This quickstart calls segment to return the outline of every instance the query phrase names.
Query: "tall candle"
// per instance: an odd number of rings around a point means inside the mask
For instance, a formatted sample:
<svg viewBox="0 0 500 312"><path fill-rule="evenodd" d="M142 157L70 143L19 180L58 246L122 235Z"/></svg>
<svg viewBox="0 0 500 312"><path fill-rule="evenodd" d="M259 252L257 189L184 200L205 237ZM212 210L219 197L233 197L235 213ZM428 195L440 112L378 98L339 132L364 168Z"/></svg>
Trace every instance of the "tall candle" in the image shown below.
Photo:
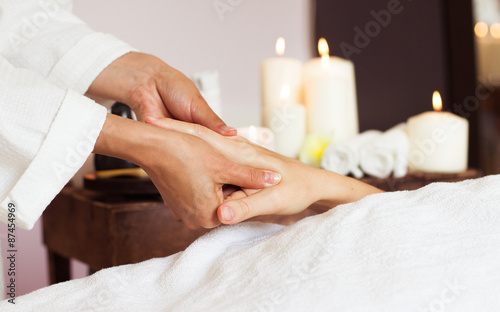
<svg viewBox="0 0 500 312"><path fill-rule="evenodd" d="M474 28L476 36L476 46L477 54L476 52L478 73L481 78L483 78L483 83L490 85L499 86L500 84L500 23L492 24L489 30L487 24L483 22L478 22Z"/></svg>
<svg viewBox="0 0 500 312"><path fill-rule="evenodd" d="M281 94L281 103L273 108L271 112L270 127L275 136L276 152L288 157L297 158L306 134L306 110L304 105L298 103L294 103L290 98L290 88L287 86L283 86Z"/></svg>
<svg viewBox="0 0 500 312"><path fill-rule="evenodd" d="M449 112L442 112L442 101L438 91L433 94L433 103L435 111L423 113L409 118L407 124L408 134L410 141L410 157L409 164L412 169L426 172L455 173L463 172L467 169L468 151L468 137L469 125L466 119L453 114Z"/></svg>
<svg viewBox="0 0 500 312"><path fill-rule="evenodd" d="M281 103L280 93L283 87L287 85L290 89L290 98L292 102L300 103L302 96L302 62L298 59L283 57L285 50L285 42L284 38L278 38L276 45L276 52L278 57L271 58L264 60L261 64L261 82L262 108L263 126L270 127L272 109L276 107Z"/></svg>
<svg viewBox="0 0 500 312"><path fill-rule="evenodd" d="M331 139L335 142L339 142L347 140L353 137L359 133L355 79L354 66L352 62L338 57L330 57L328 45L325 39L321 38L318 47L321 57L313 59L306 64L304 68L304 77L306 104L308 112L308 127L309 133L323 136Z"/></svg>

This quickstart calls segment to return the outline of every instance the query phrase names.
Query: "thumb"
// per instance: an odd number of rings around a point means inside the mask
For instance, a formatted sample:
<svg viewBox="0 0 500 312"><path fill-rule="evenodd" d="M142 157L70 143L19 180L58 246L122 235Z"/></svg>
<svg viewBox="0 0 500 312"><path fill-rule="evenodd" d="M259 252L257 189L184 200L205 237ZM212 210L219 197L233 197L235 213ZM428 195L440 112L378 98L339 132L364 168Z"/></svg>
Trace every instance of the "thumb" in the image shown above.
<svg viewBox="0 0 500 312"><path fill-rule="evenodd" d="M227 136L233 136L237 135L237 130L233 128L226 125L224 121L221 120L217 114L215 114L205 101L201 101L204 103L198 103L198 105L194 107L192 114L193 122L204 126L222 135Z"/></svg>
<svg viewBox="0 0 500 312"><path fill-rule="evenodd" d="M229 184L237 186L244 188L255 189L260 189L276 185L281 182L281 174L271 171L259 169L235 163L229 163L226 170L221 177L222 181L218 181L222 184Z"/></svg>
<svg viewBox="0 0 500 312"><path fill-rule="evenodd" d="M224 224L235 224L246 220L256 216L272 214L280 208L278 207L277 193L271 189L264 189L250 196L241 198L242 199L228 201L219 206L217 213L220 222Z"/></svg>

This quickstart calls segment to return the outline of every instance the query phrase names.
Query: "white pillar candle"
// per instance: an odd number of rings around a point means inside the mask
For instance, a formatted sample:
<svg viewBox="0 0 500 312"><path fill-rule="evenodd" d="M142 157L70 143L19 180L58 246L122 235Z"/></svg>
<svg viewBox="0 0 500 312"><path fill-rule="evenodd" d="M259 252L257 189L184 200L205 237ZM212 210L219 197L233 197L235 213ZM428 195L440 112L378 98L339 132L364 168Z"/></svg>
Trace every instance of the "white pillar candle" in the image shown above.
<svg viewBox="0 0 500 312"><path fill-rule="evenodd" d="M308 111L308 129L309 133L323 136L331 139L336 143L350 139L359 133L357 105L354 66L352 62L338 57L330 57L328 46L325 39L321 39L318 45L322 57L313 59L306 64L304 68L304 75L306 106Z"/></svg>
<svg viewBox="0 0 500 312"><path fill-rule="evenodd" d="M280 95L281 91L284 86L289 86L291 99L294 102L300 103L302 96L302 62L297 59L283 57L285 49L285 41L283 38L279 38L276 44L276 52L278 57L266 59L261 64L261 80L262 112L263 124L266 128L270 126L270 122L272 109L279 105L281 100Z"/></svg>
<svg viewBox="0 0 500 312"><path fill-rule="evenodd" d="M410 141L410 159L409 164L411 169L428 172L449 173L458 173L467 170L468 154L468 138L469 124L466 119L453 114L449 112L441 112L442 105L441 98L438 92L435 92L433 96L433 104L436 111L423 113L409 118L407 124L408 134Z"/></svg>
<svg viewBox="0 0 500 312"><path fill-rule="evenodd" d="M306 134L306 110L304 105L290 101L290 88L286 86L282 88L281 97L281 104L274 107L271 112L270 125L269 125L275 136L276 148L276 152L288 157L297 158Z"/></svg>
<svg viewBox="0 0 500 312"><path fill-rule="evenodd" d="M488 25L483 22L478 22L475 27L476 41L476 51L478 74L487 85L500 86L500 23L492 24L488 32Z"/></svg>
<svg viewBox="0 0 500 312"><path fill-rule="evenodd" d="M192 75L192 80L199 90L201 94L206 101L209 106L221 119L223 118L222 111L221 94L220 90L219 75L219 71L203 71L201 72L197 72Z"/></svg>
<svg viewBox="0 0 500 312"><path fill-rule="evenodd" d="M249 127L237 128L237 134L247 139L253 143L261 146L270 150L275 151L275 141L273 132L270 129L262 127L257 127L253 125Z"/></svg>

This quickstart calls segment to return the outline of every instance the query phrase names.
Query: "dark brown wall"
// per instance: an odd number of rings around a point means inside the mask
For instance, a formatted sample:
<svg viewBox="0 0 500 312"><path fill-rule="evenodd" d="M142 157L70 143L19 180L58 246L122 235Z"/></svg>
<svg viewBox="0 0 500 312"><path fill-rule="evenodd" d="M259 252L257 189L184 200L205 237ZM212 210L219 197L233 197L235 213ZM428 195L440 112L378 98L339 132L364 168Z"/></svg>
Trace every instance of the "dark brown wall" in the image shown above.
<svg viewBox="0 0 500 312"><path fill-rule="evenodd" d="M384 130L416 114L432 109L432 92L439 89L443 97L445 109L453 109L453 103L462 103L465 97L474 94L475 83L472 12L470 0L364 0L348 1L316 0L316 38L312 45L315 49L318 38L324 37L328 40L333 55L351 59L355 63L356 71L360 125L361 130L372 129ZM382 10L391 13L389 22L382 26L373 15L374 11L378 16ZM369 45L359 40L355 27L367 34L367 25L371 33ZM474 167L477 162L477 149L475 140L471 137L471 160ZM477 136L474 117L472 115L473 137ZM349 54L349 46L357 49L355 53ZM382 13L387 22L387 13Z"/></svg>

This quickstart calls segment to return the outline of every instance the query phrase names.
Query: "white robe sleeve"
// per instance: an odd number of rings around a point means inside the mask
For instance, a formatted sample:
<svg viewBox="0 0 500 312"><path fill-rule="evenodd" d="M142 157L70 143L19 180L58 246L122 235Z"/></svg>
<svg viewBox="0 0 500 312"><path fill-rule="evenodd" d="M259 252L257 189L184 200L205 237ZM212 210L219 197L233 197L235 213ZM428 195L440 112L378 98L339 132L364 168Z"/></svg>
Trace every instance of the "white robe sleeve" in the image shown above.
<svg viewBox="0 0 500 312"><path fill-rule="evenodd" d="M129 45L108 34L94 32L83 21L71 14L72 0L0 0L0 54L16 67L29 69L37 72L62 89L71 89L83 95L101 71L117 58L129 52L134 51Z"/></svg>
<svg viewBox="0 0 500 312"><path fill-rule="evenodd" d="M53 85L40 75L27 69L18 69L0 56L0 221L7 223L9 203L16 206L15 219L16 226L31 229L46 207L83 164L92 150L106 118L107 110L93 101L73 91L65 91Z"/></svg>
<svg viewBox="0 0 500 312"><path fill-rule="evenodd" d="M106 117L106 109L96 104L91 100L82 96L102 70L119 57L135 49L110 35L95 32L71 13L72 0L0 0L0 221L7 222L9 204L16 206L16 226L31 229L49 203L83 164L92 150Z"/></svg>

